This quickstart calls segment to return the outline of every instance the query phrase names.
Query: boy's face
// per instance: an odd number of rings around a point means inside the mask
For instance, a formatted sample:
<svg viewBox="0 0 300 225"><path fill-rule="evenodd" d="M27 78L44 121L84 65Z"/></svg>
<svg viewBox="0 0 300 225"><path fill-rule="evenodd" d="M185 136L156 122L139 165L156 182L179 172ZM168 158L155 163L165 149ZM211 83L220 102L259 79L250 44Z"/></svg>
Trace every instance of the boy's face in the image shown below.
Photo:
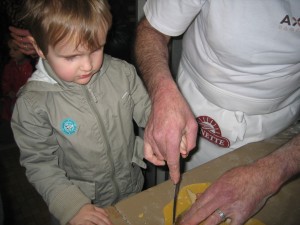
<svg viewBox="0 0 300 225"><path fill-rule="evenodd" d="M79 84L87 84L91 79L94 74L99 71L102 65L103 59L103 55L104 43L101 48L90 50L82 46L76 47L75 43L69 42L61 42L63 43L58 43L55 47L49 46L48 51L46 58L49 64L53 70L59 78L65 81L72 82Z"/></svg>

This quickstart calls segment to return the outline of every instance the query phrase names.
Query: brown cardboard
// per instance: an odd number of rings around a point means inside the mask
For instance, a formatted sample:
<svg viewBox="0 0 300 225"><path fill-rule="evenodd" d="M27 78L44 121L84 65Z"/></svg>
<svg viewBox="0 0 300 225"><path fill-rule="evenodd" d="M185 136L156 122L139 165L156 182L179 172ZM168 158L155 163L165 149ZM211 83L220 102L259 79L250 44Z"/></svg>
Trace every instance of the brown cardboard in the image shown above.
<svg viewBox="0 0 300 225"><path fill-rule="evenodd" d="M174 192L174 186L169 180L120 202L115 205L110 212L113 223L117 225L164 225L163 208L168 202L172 200ZM233 167L249 163L270 153L289 140L295 133L291 135L280 135L275 138L260 142L249 144L232 152L222 156L198 167L183 174L182 179L182 186L194 183L204 183L209 182L211 183L227 170ZM299 176L287 184L274 196L270 198L262 210L253 217L262 221L267 225L294 225L299 224L300 218L300 178Z"/></svg>

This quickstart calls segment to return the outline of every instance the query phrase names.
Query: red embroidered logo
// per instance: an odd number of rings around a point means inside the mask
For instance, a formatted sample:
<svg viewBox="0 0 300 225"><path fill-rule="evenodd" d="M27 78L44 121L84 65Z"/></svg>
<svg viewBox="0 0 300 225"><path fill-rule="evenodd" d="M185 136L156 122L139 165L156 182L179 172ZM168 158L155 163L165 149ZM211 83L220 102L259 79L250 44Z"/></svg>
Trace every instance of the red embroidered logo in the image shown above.
<svg viewBox="0 0 300 225"><path fill-rule="evenodd" d="M230 147L230 142L227 138L223 137L222 138L222 134L218 124L211 118L207 116L199 116L198 118L197 116L197 121L200 126L201 130L201 136L211 142L221 147L227 148Z"/></svg>

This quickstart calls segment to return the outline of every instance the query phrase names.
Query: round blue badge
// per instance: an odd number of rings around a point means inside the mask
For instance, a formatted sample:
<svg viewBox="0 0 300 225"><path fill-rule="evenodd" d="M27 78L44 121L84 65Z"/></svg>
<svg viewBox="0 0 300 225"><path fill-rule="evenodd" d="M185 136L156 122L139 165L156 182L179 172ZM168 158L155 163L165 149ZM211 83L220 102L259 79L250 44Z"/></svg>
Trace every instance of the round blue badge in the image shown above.
<svg viewBox="0 0 300 225"><path fill-rule="evenodd" d="M67 135L74 135L72 134L76 133L77 129L77 125L75 121L69 118L68 118L64 120L63 121L61 125L62 132Z"/></svg>

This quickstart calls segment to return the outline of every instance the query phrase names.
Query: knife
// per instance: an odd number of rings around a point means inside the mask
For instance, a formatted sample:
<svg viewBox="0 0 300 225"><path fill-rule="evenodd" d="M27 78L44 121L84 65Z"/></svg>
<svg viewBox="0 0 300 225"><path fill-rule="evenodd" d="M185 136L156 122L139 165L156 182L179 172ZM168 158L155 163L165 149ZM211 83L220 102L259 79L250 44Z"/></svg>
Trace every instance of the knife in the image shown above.
<svg viewBox="0 0 300 225"><path fill-rule="evenodd" d="M174 185L175 187L174 194L173 209L173 225L175 224L176 218L176 214L177 200L180 184L180 180L178 183Z"/></svg>
<svg viewBox="0 0 300 225"><path fill-rule="evenodd" d="M179 158L180 174L180 178L177 184L173 185L175 186L174 189L174 194L173 209L173 217L172 222L173 220L173 225L175 224L176 220L176 214L177 200L180 187L181 179L181 165L182 163L180 159Z"/></svg>

